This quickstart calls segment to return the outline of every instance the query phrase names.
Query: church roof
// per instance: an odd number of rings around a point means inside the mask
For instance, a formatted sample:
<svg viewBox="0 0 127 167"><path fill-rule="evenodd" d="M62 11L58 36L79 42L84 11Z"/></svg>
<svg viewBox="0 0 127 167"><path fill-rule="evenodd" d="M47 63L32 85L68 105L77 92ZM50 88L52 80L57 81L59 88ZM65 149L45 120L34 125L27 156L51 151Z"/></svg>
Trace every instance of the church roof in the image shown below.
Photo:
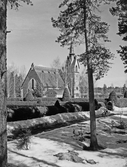
<svg viewBox="0 0 127 167"><path fill-rule="evenodd" d="M46 87L57 88L55 87L62 88L64 87L64 82L61 76L60 75L59 70L61 69L56 70L58 69L46 67L40 66L34 66L34 70L35 70L43 86Z"/></svg>

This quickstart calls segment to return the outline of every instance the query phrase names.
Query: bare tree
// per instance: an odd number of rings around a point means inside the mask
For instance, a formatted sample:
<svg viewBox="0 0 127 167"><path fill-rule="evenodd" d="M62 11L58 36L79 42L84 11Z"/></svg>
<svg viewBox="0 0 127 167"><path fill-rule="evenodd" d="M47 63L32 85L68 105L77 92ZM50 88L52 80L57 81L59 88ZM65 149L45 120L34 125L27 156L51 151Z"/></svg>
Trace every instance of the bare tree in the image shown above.
<svg viewBox="0 0 127 167"><path fill-rule="evenodd" d="M62 67L60 60L59 56L58 58L57 56L53 61L51 65L52 68L61 69L61 65Z"/></svg>

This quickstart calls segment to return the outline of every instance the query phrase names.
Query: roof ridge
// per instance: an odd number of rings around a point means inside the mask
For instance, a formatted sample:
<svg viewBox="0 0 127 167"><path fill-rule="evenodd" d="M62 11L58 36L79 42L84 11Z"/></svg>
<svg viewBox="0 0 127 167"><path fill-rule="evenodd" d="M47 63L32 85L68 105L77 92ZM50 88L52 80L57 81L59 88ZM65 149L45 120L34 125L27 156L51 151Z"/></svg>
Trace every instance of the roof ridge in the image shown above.
<svg viewBox="0 0 127 167"><path fill-rule="evenodd" d="M35 70L44 70L49 71L47 70L52 71L56 71L58 69L50 67L40 66L39 65L37 66L38 65L34 66Z"/></svg>

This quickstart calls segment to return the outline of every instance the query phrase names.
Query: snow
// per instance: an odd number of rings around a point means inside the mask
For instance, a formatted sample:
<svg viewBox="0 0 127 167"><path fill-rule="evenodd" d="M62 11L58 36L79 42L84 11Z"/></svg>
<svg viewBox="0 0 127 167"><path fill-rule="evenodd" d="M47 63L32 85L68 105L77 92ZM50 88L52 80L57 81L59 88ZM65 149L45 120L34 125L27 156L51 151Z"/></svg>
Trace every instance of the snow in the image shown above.
<svg viewBox="0 0 127 167"><path fill-rule="evenodd" d="M119 112L117 113L123 114L125 111L125 115L127 111L127 107L121 107L113 106L113 110L115 113Z"/></svg>
<svg viewBox="0 0 127 167"><path fill-rule="evenodd" d="M29 150L18 150L16 146L17 140L15 140L8 142L8 163L14 164L18 166L19 167L54 167L81 167L93 167L91 166L98 167L123 167L126 165L126 161L127 162L125 158L127 155L121 156L116 155L116 153L120 153L120 148L118 149L106 149L102 151L96 151L96 152L80 150L73 150L73 148L68 144L43 138L32 136L30 145ZM68 152L68 150L72 150L78 153L80 155L77 155L83 159L84 159L84 163L77 163L65 160L59 160L58 157L54 156L55 154ZM87 163L87 160L91 160L90 159L94 160L97 164L91 164ZM121 153L122 151L123 147L122 149L121 147Z"/></svg>
<svg viewBox="0 0 127 167"><path fill-rule="evenodd" d="M62 142L45 138L40 138L42 137L38 135L36 136L31 136L30 141L29 150L17 149L17 140L9 141L8 142L8 163L16 165L19 167L86 167L126 167L127 165L127 158L126 160L127 154L127 149L123 148L123 147L115 149L108 148L103 150L94 152L92 151L88 151L76 149L74 151L74 147L72 147L72 145ZM59 160L59 158L55 156L56 154L61 153L67 153L69 150L78 153L78 157L82 158L84 163L78 163L70 161L64 160ZM110 122L111 124L111 119L109 118L105 118L101 120L102 124L108 122L106 123ZM127 116L123 115L119 114L121 115L115 115L112 117L116 117L126 118L127 120ZM48 121L51 123L55 121L55 119L46 118L46 121ZM60 130L61 134L68 133L61 128ZM90 164L88 160L92 160L97 163L95 164ZM89 112L84 113L84 114L88 119L89 115ZM52 135L54 133L58 133L54 130L53 129L51 134L48 135ZM71 124L73 125L68 125L71 126L78 126L78 124ZM8 129L11 129L12 127L8 125ZM60 118L63 119L63 123L65 121L63 117ZM90 121L85 121L82 123L86 123ZM89 144L84 142L85 146ZM104 110L100 110L101 113ZM103 135L107 135L109 134L105 134Z"/></svg>

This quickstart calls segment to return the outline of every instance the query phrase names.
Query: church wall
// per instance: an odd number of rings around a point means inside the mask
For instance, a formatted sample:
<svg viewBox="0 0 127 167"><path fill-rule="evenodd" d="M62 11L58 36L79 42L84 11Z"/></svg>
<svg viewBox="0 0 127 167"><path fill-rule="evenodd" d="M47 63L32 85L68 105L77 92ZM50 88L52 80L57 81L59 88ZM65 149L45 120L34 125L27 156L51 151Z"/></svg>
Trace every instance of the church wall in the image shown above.
<svg viewBox="0 0 127 167"><path fill-rule="evenodd" d="M79 83L79 79L80 77L78 72L77 71L74 75L74 98L79 98L81 96L80 93Z"/></svg>
<svg viewBox="0 0 127 167"><path fill-rule="evenodd" d="M76 58L73 54L73 56L71 55L70 54L67 58L66 64L67 74L68 87L70 91L70 94L72 98L76 98L78 97L79 99L80 95L79 82L79 74L78 70L79 66L78 68L78 63Z"/></svg>
<svg viewBox="0 0 127 167"><path fill-rule="evenodd" d="M31 69L26 77L22 87L23 91L23 97L25 97L28 91L29 83L31 79L35 79L35 81L40 83L41 85L40 80L36 73L34 69L32 71Z"/></svg>

